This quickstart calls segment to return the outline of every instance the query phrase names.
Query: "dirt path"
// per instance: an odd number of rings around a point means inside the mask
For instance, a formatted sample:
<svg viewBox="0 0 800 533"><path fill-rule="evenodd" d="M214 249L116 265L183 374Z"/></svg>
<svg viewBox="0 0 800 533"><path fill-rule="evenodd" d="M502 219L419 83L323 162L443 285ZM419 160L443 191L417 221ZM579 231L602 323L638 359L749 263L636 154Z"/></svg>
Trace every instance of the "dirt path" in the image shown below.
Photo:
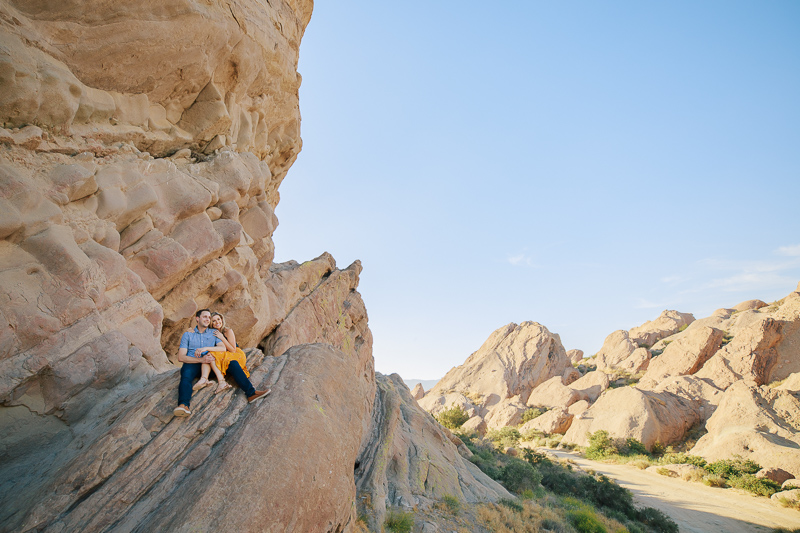
<svg viewBox="0 0 800 533"><path fill-rule="evenodd" d="M800 528L800 512L773 504L768 498L751 496L745 493L729 489L712 488L699 483L693 483L646 472L627 465L607 464L586 459L577 454L560 450L541 449L559 457L572 459L580 468L593 470L615 480L622 486L632 491L637 505L657 508L672 518L679 526L681 532L712 533L763 533L779 527L790 529Z"/></svg>

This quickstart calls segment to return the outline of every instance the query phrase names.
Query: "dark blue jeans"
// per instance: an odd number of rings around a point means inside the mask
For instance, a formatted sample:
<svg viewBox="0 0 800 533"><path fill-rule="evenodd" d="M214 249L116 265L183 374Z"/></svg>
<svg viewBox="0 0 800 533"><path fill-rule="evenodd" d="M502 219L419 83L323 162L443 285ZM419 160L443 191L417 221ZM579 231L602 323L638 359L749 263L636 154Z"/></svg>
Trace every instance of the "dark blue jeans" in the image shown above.
<svg viewBox="0 0 800 533"><path fill-rule="evenodd" d="M192 394L192 388L194 380L200 378L201 374L201 363L183 363L180 372L180 379L178 397L178 403L189 407ZM247 397L251 396L257 392L237 361L231 361L227 370L227 375L232 377L237 384L244 392Z"/></svg>

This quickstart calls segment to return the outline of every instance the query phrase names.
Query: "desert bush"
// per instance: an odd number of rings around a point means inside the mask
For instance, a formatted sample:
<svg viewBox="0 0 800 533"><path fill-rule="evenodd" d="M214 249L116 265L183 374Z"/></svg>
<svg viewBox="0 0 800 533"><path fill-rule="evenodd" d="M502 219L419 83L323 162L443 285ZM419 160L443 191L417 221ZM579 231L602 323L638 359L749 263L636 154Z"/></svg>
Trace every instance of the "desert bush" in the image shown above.
<svg viewBox="0 0 800 533"><path fill-rule="evenodd" d="M601 459L619 452L614 443L610 437L608 432L604 430L599 430L588 435L590 444L586 451L586 457L593 459Z"/></svg>
<svg viewBox="0 0 800 533"><path fill-rule="evenodd" d="M660 475L669 477L673 475L672 471L664 467L659 467L656 472Z"/></svg>
<svg viewBox="0 0 800 533"><path fill-rule="evenodd" d="M666 451L665 445L660 442L661 441L656 441L651 447L650 454L656 456L662 456Z"/></svg>
<svg viewBox="0 0 800 533"><path fill-rule="evenodd" d="M537 487L542 479L542 474L528 462L513 458L512 457L503 468L500 474L500 480L505 487L510 491L516 493L520 493L525 490L532 490Z"/></svg>
<svg viewBox="0 0 800 533"><path fill-rule="evenodd" d="M411 533L414 523L413 517L411 513L399 511L389 511L389 512L384 523L385 528L394 533Z"/></svg>
<svg viewBox="0 0 800 533"><path fill-rule="evenodd" d="M460 428L470 417L462 407L458 405L455 405L449 409L441 411L435 418L443 427L453 430Z"/></svg>
<svg viewBox="0 0 800 533"><path fill-rule="evenodd" d="M681 475L681 479L685 481L696 482L701 482L704 476L703 471L704 470L701 469L697 470L693 470L685 473Z"/></svg>
<svg viewBox="0 0 800 533"><path fill-rule="evenodd" d="M654 508L646 507L637 510L636 519L640 522L648 526L650 530L659 533L678 533L679 529L677 524L665 514L659 510Z"/></svg>
<svg viewBox="0 0 800 533"><path fill-rule="evenodd" d="M524 459L532 465L536 465L549 460L546 455L547 454L528 448L523 448L522 450Z"/></svg>
<svg viewBox="0 0 800 533"><path fill-rule="evenodd" d="M733 459L723 459L706 465L705 468L709 473L718 475L728 479L745 474L754 474L762 468L755 462L745 458L737 457Z"/></svg>
<svg viewBox="0 0 800 533"><path fill-rule="evenodd" d="M637 468L638 469L643 470L647 468L652 464L649 459L644 458L640 458L631 461L631 462L627 463Z"/></svg>
<svg viewBox="0 0 800 533"><path fill-rule="evenodd" d="M447 510L454 515L457 514L461 507L461 502L453 495L448 494L443 496L442 502Z"/></svg>
<svg viewBox="0 0 800 533"><path fill-rule="evenodd" d="M487 433L487 438L493 442L498 447L502 449L517 446L521 438L519 431L515 428L511 427L506 427L496 430L492 430Z"/></svg>
<svg viewBox="0 0 800 533"><path fill-rule="evenodd" d="M623 449L625 455L647 455L648 451L642 442L634 438L627 438L625 442L624 451Z"/></svg>
<svg viewBox="0 0 800 533"><path fill-rule="evenodd" d="M680 332L682 332L688 328L688 326L689 325L685 324L681 326L680 326L678 330Z"/></svg>
<svg viewBox="0 0 800 533"><path fill-rule="evenodd" d="M687 454L682 452L678 453L668 453L662 456L659 461L660 464L690 464L701 468L705 468L707 464L706 460L701 457Z"/></svg>
<svg viewBox="0 0 800 533"><path fill-rule="evenodd" d="M548 408L542 407L531 407L524 411L522 418L522 422L523 424L540 416L546 412Z"/></svg>
<svg viewBox="0 0 800 533"><path fill-rule="evenodd" d="M567 516L570 522L579 533L607 533L607 529L603 525L597 517L594 512L588 509L580 509L567 512Z"/></svg>
<svg viewBox="0 0 800 533"><path fill-rule="evenodd" d="M724 488L727 486L726 479L722 476L715 474L710 474L703 477L702 481L705 485L713 487Z"/></svg>
<svg viewBox="0 0 800 533"><path fill-rule="evenodd" d="M521 440L527 442L532 441L536 441L538 445L541 438L542 439L546 436L542 431L535 429L531 429L525 431L521 433Z"/></svg>
<svg viewBox="0 0 800 533"><path fill-rule="evenodd" d="M745 490L758 495L769 497L773 494L781 490L781 486L777 483L771 480L758 478L752 474L741 474L743 475L733 477L728 480L728 484L733 487Z"/></svg>

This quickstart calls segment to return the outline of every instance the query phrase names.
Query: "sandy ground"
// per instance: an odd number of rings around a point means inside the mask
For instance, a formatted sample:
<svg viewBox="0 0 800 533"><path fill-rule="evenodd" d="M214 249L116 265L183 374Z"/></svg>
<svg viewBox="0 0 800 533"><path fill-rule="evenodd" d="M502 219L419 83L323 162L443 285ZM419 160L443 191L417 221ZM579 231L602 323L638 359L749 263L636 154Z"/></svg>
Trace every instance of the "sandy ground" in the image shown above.
<svg viewBox="0 0 800 533"><path fill-rule="evenodd" d="M755 497L739 490L714 488L698 483L688 482L643 471L628 465L607 464L586 459L577 454L561 450L541 449L559 457L572 459L583 469L590 469L614 479L622 486L632 491L637 505L657 508L672 518L679 526L681 532L714 533L765 533L779 527L790 529L800 528L800 511L784 508L763 497Z"/></svg>

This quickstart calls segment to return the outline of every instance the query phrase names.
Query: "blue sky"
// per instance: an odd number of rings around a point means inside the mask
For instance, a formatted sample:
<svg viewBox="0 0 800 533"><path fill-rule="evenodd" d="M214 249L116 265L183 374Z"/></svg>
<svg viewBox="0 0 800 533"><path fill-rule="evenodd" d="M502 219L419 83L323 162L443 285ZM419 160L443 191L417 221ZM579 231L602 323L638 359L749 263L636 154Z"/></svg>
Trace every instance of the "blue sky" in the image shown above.
<svg viewBox="0 0 800 533"><path fill-rule="evenodd" d="M302 133L304 148L281 187L275 261L307 260L329 250L342 268L359 258L364 266L359 289L368 307L377 370L411 379L435 379L465 360L494 330L510 322L538 321L560 335L565 346L594 354L610 332L639 325L668 308L704 316L747 299L777 300L796 288L800 270L800 2L624 2L373 2L318 2L300 49Z"/></svg>

